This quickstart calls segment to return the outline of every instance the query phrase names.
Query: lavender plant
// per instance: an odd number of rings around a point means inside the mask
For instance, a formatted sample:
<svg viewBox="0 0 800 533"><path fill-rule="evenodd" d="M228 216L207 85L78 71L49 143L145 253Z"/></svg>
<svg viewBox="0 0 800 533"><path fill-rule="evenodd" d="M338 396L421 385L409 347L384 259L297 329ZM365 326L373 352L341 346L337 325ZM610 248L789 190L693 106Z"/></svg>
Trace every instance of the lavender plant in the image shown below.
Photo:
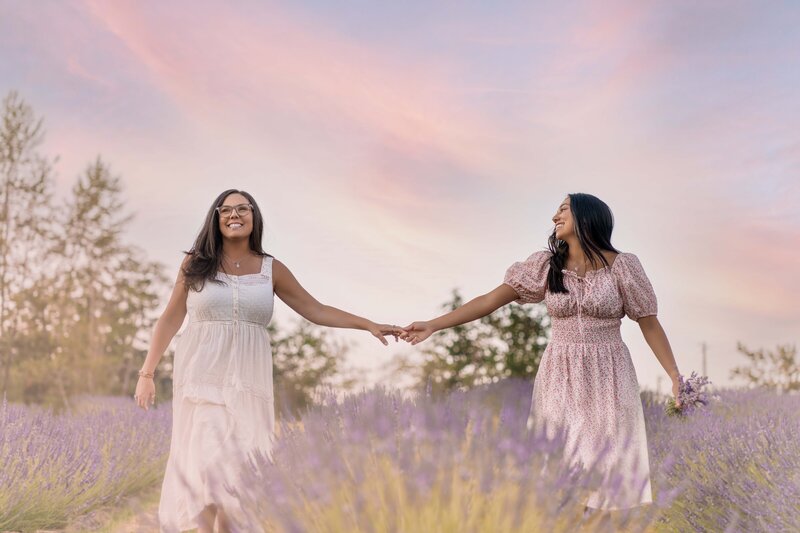
<svg viewBox="0 0 800 533"><path fill-rule="evenodd" d="M512 381L467 392L454 392L439 401L428 397L408 397L399 392L378 388L338 400L332 396L325 405L310 410L299 423L284 424L270 463L263 457L239 492L251 512L242 530L295 531L462 531L466 532L575 531L583 519L583 497L600 479L592 464L575 466L564 454L564 435L557 431L552 439L526 430L531 393L530 383ZM617 523L632 531L643 531L654 515L638 508L635 513L621 513ZM621 476L610 481L614 490L619 490L623 481Z"/></svg>
<svg viewBox="0 0 800 533"><path fill-rule="evenodd" d="M711 402L707 408L697 409L691 417L672 417L658 404L646 406L645 411L653 485L663 490L675 491L676 496L670 507L660 515L653 530L658 532L695 531L754 532L795 531L800 523L800 445L797 438L800 432L800 395L781 395L765 389L725 389L717 391L720 401Z"/></svg>
<svg viewBox="0 0 800 533"><path fill-rule="evenodd" d="M800 396L758 389L718 391L721 401L709 403L690 417L669 417L660 402L644 402L655 504L626 512L615 512L607 530L600 526L603 517L595 515L582 525L582 499L599 479L591 464L574 467L564 451L564 436L557 432L552 439L525 429L531 394L530 382L509 381L465 392L455 392L438 399L379 388L339 398L332 395L298 420L282 420L272 459L260 457L237 488L247 513L239 527L245 531L295 532L392 531L649 531L792 531L800 521L800 444ZM146 413L133 408L127 398L86 398L76 412L61 417L35 407L4 405L0 411L0 530L30 530L61 527L71 519L119 497L160 482L169 445L170 411L165 404ZM613 478L613 488L622 487L623 478Z"/></svg>
<svg viewBox="0 0 800 533"><path fill-rule="evenodd" d="M77 398L75 412L58 415L39 407L3 403L0 409L0 530L28 531L63 527L73 519L143 488L155 486L161 479L169 447L171 411L161 406L146 413L138 410L128 398L104 397Z"/></svg>

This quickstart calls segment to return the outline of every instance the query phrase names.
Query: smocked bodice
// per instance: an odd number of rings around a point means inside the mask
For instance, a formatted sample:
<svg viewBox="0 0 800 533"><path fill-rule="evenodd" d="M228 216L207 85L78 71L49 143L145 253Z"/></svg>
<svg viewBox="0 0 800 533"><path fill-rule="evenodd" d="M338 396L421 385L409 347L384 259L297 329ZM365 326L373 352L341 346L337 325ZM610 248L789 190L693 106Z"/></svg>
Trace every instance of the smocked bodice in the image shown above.
<svg viewBox="0 0 800 533"><path fill-rule="evenodd" d="M271 257L263 257L261 271L257 273L238 276L218 272L216 278L224 283L224 285L207 281L201 292L191 291L187 297L187 312L190 323L209 321L231 322L235 324L246 323L267 326L273 314L274 302L271 278ZM267 279L271 283L264 283Z"/></svg>
<svg viewBox="0 0 800 533"><path fill-rule="evenodd" d="M552 321L551 334L553 342L584 343L622 343L620 332L621 319L626 315L634 320L657 313L657 301L651 285L637 257L629 253L620 253L611 265L597 270L589 271L582 277L566 269L562 270L564 284L569 292L563 293L551 292L547 286L547 278L550 266L551 253L544 251L532 254L526 261L514 263L507 271L504 282L513 287L520 297L517 302L524 303L544 302Z"/></svg>

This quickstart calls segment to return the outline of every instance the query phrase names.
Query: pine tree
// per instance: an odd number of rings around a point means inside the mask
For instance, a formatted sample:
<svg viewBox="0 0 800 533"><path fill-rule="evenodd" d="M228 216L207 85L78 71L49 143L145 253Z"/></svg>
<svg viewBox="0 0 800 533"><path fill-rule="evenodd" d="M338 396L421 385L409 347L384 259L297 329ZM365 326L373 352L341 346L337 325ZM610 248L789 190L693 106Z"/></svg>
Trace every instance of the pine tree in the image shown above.
<svg viewBox="0 0 800 533"><path fill-rule="evenodd" d="M64 232L59 243L58 250L61 276L57 283L61 296L59 303L62 309L58 340L60 364L72 391L92 394L128 393L122 389L130 386L130 377L145 349L141 335L151 329L155 319L150 314L158 305L158 288L167 282L162 265L148 261L141 250L123 242L123 232L134 215L125 213L120 179L111 175L109 167L98 157L78 180L72 190L72 196L65 207Z"/></svg>
<svg viewBox="0 0 800 533"><path fill-rule="evenodd" d="M11 367L24 355L28 356L33 346L41 345L45 339L33 340L26 321L38 312L25 307L40 308L42 302L30 301L36 292L34 288L48 267L48 240L52 231L53 210L52 205L52 163L37 151L44 136L41 119L36 118L31 107L12 91L3 99L0 129L0 379L3 392L8 390Z"/></svg>

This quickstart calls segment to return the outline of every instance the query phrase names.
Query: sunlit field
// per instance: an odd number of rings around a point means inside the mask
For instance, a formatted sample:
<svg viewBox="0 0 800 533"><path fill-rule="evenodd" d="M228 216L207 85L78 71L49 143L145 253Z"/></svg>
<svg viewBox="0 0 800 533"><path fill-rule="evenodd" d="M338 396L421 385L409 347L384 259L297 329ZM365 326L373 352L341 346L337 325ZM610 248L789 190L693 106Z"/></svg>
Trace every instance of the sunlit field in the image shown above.
<svg viewBox="0 0 800 533"><path fill-rule="evenodd" d="M780 395L762 390L717 390L720 400L684 419L665 416L662 399L643 392L655 503L630 513L622 511L583 520L581 498L594 478L567 468L561 460L561 442L530 433L525 426L531 391L530 382L508 381L435 399L377 388L340 398L330 397L295 421L284 420L272 463L261 461L260 472L239 489L250 515L245 530L342 532L361 531L475 531L793 531L800 522L800 395ZM137 411L127 399L85 398L72 415L57 416L36 408L5 405L0 420L0 530L26 531L59 528L94 508L147 487L159 487L169 443L170 405L166 403L146 413Z"/></svg>
<svg viewBox="0 0 800 533"><path fill-rule="evenodd" d="M39 407L4 404L0 411L0 531L29 531L60 528L83 515L101 507L110 505L127 495L155 485L160 485L169 448L171 413L167 406L144 413L134 409L132 399L113 397L85 397L77 401L72 414L56 415Z"/></svg>

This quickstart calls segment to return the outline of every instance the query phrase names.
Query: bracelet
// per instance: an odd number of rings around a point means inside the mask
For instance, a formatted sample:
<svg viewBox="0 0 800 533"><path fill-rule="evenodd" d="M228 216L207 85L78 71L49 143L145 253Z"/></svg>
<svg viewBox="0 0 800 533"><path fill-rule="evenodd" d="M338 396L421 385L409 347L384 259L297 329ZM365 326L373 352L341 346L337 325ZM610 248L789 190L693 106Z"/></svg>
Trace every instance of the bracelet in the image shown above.
<svg viewBox="0 0 800 533"><path fill-rule="evenodd" d="M140 377L149 378L154 378L154 372L144 372L143 370L139 370L138 372L138 376Z"/></svg>

